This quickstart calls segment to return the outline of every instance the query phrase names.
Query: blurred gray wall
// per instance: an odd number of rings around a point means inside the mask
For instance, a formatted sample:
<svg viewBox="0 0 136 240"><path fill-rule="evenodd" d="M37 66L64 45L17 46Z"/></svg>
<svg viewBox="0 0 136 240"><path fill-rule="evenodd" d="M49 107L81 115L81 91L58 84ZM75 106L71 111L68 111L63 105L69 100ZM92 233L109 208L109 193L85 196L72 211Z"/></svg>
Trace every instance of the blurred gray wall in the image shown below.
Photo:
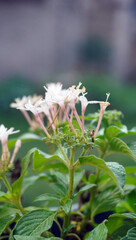
<svg viewBox="0 0 136 240"><path fill-rule="evenodd" d="M132 56L136 53L136 49L135 38L136 34L133 27L135 24L136 20L132 10L133 0L64 0L41 0L29 1L1 0L0 3L0 79L6 76L14 74L23 74L34 79L41 78L57 72L65 72L77 70L77 68L79 61L77 51L79 44L88 36L93 35L97 35L101 37L111 45L113 51L111 55L110 63L107 67L107 71L113 73L118 76L126 76L131 72L135 71L135 65L132 60Z"/></svg>

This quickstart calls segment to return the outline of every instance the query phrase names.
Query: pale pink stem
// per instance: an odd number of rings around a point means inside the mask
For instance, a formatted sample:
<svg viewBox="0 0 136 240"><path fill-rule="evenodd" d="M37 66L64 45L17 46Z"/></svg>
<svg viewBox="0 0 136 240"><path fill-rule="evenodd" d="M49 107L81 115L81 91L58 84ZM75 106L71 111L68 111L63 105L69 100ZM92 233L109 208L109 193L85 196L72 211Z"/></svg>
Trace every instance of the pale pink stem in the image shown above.
<svg viewBox="0 0 136 240"><path fill-rule="evenodd" d="M2 161L6 161L8 157L9 155L10 157L10 153L8 149L7 143L6 142L2 148L2 159L1 157Z"/></svg>
<svg viewBox="0 0 136 240"><path fill-rule="evenodd" d="M10 161L10 165L12 165L18 151L21 146L21 140L17 140L17 142L16 142L14 150Z"/></svg>
<svg viewBox="0 0 136 240"><path fill-rule="evenodd" d="M48 137L50 138L50 136L42 121L39 115L40 114L36 114L35 116L37 120L41 126Z"/></svg>
<svg viewBox="0 0 136 240"><path fill-rule="evenodd" d="M27 111L23 110L21 110L22 113L26 119L30 126L32 126L32 121Z"/></svg>
<svg viewBox="0 0 136 240"><path fill-rule="evenodd" d="M81 129L82 129L82 123L77 112L75 107L72 109L76 118Z"/></svg>
<svg viewBox="0 0 136 240"><path fill-rule="evenodd" d="M94 134L94 140L96 136L100 127L100 126L104 112L101 108L100 113L100 115L98 123Z"/></svg>
<svg viewBox="0 0 136 240"><path fill-rule="evenodd" d="M73 119L73 114L74 114L72 109L70 119L71 123Z"/></svg>
<svg viewBox="0 0 136 240"><path fill-rule="evenodd" d="M69 124L76 136L77 136L77 132L75 130L73 125L70 120L67 112L65 106L64 106L62 107L61 107L63 111L66 116L67 121L68 119Z"/></svg>
<svg viewBox="0 0 136 240"><path fill-rule="evenodd" d="M82 136L84 133L84 119L85 109L82 109Z"/></svg>
<svg viewBox="0 0 136 240"><path fill-rule="evenodd" d="M68 115L69 115L70 109L70 108L67 104L66 109ZM63 122L67 121L66 120L66 115L64 113Z"/></svg>
<svg viewBox="0 0 136 240"><path fill-rule="evenodd" d="M55 115L53 107L51 107L50 110L53 120L55 117Z"/></svg>
<svg viewBox="0 0 136 240"><path fill-rule="evenodd" d="M60 110L59 115L59 121L62 122L62 110Z"/></svg>

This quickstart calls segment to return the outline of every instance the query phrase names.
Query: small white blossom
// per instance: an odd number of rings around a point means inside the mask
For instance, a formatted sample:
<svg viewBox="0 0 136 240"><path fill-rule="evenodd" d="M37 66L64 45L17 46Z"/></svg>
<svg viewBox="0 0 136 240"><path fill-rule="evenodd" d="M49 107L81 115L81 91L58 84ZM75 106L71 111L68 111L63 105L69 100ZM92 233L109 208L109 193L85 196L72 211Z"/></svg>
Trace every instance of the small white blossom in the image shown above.
<svg viewBox="0 0 136 240"><path fill-rule="evenodd" d="M67 101L70 107L73 108L75 107L75 103L78 101L79 97L79 96L81 93L85 93L85 89L86 90L84 86L82 86L84 87L80 89L81 84L82 85L81 81L78 85L78 86L73 85L73 86L69 88L69 91Z"/></svg>
<svg viewBox="0 0 136 240"><path fill-rule="evenodd" d="M13 108L17 108L24 107L24 106L27 102L28 101L28 97L24 96L23 95L22 99L20 98L16 98L14 103L12 103L9 105Z"/></svg>
<svg viewBox="0 0 136 240"><path fill-rule="evenodd" d="M34 103L29 99L28 103L25 104L24 107L18 107L18 109L27 111L31 111L34 115L36 115L41 112L41 107L40 106L43 102L43 100L41 99L36 102L37 103Z"/></svg>
<svg viewBox="0 0 136 240"><path fill-rule="evenodd" d="M66 101L68 93L68 90L64 89L62 89L62 84L58 83L54 84L54 83L46 85L48 86L48 88L44 86L44 88L45 88L47 92L45 94L45 99L49 107L51 108L54 103L59 105L59 106L63 107Z"/></svg>
<svg viewBox="0 0 136 240"><path fill-rule="evenodd" d="M0 164L1 168L0 166L0 172L5 172L7 169L9 163L10 155L10 151L9 153L7 142L8 144L8 136L12 134L18 133L19 131L20 130L14 131L13 132L14 128L9 128L11 129L4 128L6 127L2 124L1 126L0 124L0 139L2 147L2 152L0 162L1 160ZM16 150L12 151L14 152L13 156L14 154L14 158L12 159L12 163L15 157L17 152L17 148L19 149L19 142L16 147L15 146ZM20 143L20 140L19 141Z"/></svg>
<svg viewBox="0 0 136 240"><path fill-rule="evenodd" d="M89 103L89 102L85 96L86 95L83 95L79 97L80 102L81 100L82 109L85 110L87 106Z"/></svg>
<svg viewBox="0 0 136 240"><path fill-rule="evenodd" d="M0 126L0 141L3 143L7 142L8 138L9 135L14 134L19 132L19 130L13 131L15 129L13 127L9 129L5 128L5 127L2 123Z"/></svg>
<svg viewBox="0 0 136 240"><path fill-rule="evenodd" d="M28 95L30 96L23 96L21 100L21 98L17 98L16 97L15 102L14 102L9 105L13 108L15 108L20 109L24 107L26 103L27 104L30 100L32 104L35 104L38 100L42 98L42 96L39 96L35 94L32 96Z"/></svg>

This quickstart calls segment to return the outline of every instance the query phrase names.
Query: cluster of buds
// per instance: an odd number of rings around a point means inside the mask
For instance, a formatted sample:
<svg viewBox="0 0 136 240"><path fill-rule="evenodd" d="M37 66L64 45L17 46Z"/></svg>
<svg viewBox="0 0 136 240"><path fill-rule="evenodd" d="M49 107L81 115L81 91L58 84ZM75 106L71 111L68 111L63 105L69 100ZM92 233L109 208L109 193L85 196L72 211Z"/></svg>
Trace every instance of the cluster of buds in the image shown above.
<svg viewBox="0 0 136 240"><path fill-rule="evenodd" d="M47 130L51 127L54 132L59 125L67 120L71 128L77 137L77 132L72 123L73 116L75 116L81 130L81 134L83 135L85 130L84 129L84 119L85 111L88 105L89 104L93 104L100 103L100 117L94 135L95 138L98 131L101 123L102 117L106 108L110 104L108 101L109 94L107 94L107 98L105 102L99 101L88 101L86 97L86 91L85 86L81 87L81 83L78 84L78 86L73 85L73 86L67 89L62 89L62 83L51 83L44 87L46 91L45 94L45 98L41 98L41 96L32 96L34 97L29 96L27 97L25 96L21 99L17 98L14 103L11 104L11 107L15 108L20 109L23 114L31 127L31 128L35 129L39 125L41 126L47 136L50 137L49 130ZM76 105L79 101L81 104L81 118L80 118L76 109ZM48 129L44 125L43 116L46 116L47 120L48 120L49 124ZM33 112L34 118L31 118L27 111Z"/></svg>
<svg viewBox="0 0 136 240"><path fill-rule="evenodd" d="M0 142L1 140L2 151L0 161L0 173L4 173L5 172L9 169L12 168L13 164L13 162L19 149L21 146L21 141L19 140L18 139L16 143L11 157L10 158L10 153L8 147L8 136L12 134L18 133L19 131L20 130L14 131L13 132L14 128L10 128L8 131L3 124L1 125L0 126Z"/></svg>

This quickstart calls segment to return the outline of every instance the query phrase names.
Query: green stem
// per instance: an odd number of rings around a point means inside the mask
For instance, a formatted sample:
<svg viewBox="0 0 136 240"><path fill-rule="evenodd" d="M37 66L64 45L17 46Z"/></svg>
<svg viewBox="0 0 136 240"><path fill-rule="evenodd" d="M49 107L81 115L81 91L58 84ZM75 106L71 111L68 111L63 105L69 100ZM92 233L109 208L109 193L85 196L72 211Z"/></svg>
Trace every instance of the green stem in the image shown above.
<svg viewBox="0 0 136 240"><path fill-rule="evenodd" d="M10 193L12 193L12 188L9 183L8 180L5 175L3 175L1 176L4 183Z"/></svg>
<svg viewBox="0 0 136 240"><path fill-rule="evenodd" d="M57 145L59 148L61 152L64 157L65 161L64 162L67 166L69 164L69 160L64 151L61 144L59 142Z"/></svg>
<svg viewBox="0 0 136 240"><path fill-rule="evenodd" d="M84 156L87 150L85 147L82 152L80 157Z"/></svg>
<svg viewBox="0 0 136 240"><path fill-rule="evenodd" d="M59 229L61 234L62 234L62 229L60 224L55 218L54 220L56 223Z"/></svg>
<svg viewBox="0 0 136 240"><path fill-rule="evenodd" d="M26 213L26 212L23 207L19 199L16 203L15 201L15 204L22 214L23 215L27 214Z"/></svg>
<svg viewBox="0 0 136 240"><path fill-rule="evenodd" d="M72 236L79 240L81 240L81 239L77 234L73 233L70 233L66 236ZM72 239L73 239L73 238L72 237Z"/></svg>
<svg viewBox="0 0 136 240"><path fill-rule="evenodd" d="M74 166L74 154L75 152L72 148L71 151L71 155L69 165L69 187L68 194L68 198L72 199L73 191L74 177L74 169L73 164Z"/></svg>
<svg viewBox="0 0 136 240"><path fill-rule="evenodd" d="M68 197L70 199L72 199L73 195L73 191L74 177L74 156L75 150L73 149L71 149L71 154L69 164L69 182ZM63 229L67 228L69 226L70 218L70 211L68 215L65 215L63 227ZM64 240L66 236L66 232L63 236Z"/></svg>
<svg viewBox="0 0 136 240"><path fill-rule="evenodd" d="M5 239L6 239L10 236L8 235L4 235L6 236L2 236L1 235L0 240Z"/></svg>

